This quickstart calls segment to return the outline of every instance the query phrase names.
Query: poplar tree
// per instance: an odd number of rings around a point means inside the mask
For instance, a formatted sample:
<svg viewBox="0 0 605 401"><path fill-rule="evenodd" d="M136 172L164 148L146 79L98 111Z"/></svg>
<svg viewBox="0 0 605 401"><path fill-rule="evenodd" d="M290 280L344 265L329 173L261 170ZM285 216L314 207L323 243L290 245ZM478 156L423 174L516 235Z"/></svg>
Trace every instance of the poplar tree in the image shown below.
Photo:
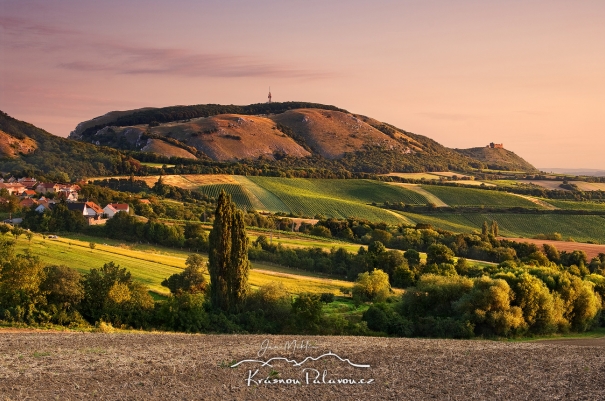
<svg viewBox="0 0 605 401"><path fill-rule="evenodd" d="M481 237L482 241L487 241L488 239L488 225L487 221L484 221L482 227L482 232Z"/></svg>
<svg viewBox="0 0 605 401"><path fill-rule="evenodd" d="M499 228L498 223L494 220L492 221L491 230L491 234L495 237L497 237L499 234Z"/></svg>
<svg viewBox="0 0 605 401"><path fill-rule="evenodd" d="M237 209L231 201L231 197L222 191L218 198L213 227L209 236L209 254L210 296L212 305L221 310L229 312L235 311L246 296L248 275L250 268L247 251L249 242L245 229L243 212Z"/></svg>

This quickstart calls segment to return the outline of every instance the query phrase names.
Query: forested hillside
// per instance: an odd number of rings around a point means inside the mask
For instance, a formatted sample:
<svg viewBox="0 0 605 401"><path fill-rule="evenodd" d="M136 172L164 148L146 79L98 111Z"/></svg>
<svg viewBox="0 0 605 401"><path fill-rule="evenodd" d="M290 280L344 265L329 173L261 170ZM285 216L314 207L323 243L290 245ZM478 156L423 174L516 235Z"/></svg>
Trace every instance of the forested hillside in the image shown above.
<svg viewBox="0 0 605 401"><path fill-rule="evenodd" d="M17 120L0 111L0 132L4 133L0 138L4 138L12 152L0 152L0 171L8 172L21 171L27 175L42 174L50 176L56 176L58 181L66 181L88 176L119 174L129 173L137 171L140 166L139 162L115 149L98 147L94 145L55 136L26 122ZM10 146L9 140L19 144Z"/></svg>

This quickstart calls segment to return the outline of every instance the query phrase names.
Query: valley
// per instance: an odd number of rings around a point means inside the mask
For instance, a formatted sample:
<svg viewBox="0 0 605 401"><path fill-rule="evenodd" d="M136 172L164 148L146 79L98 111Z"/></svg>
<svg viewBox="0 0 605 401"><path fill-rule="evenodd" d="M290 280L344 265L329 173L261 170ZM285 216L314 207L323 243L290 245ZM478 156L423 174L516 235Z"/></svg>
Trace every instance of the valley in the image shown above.
<svg viewBox="0 0 605 401"><path fill-rule="evenodd" d="M469 150L449 149L430 139L332 106L289 102L243 106L199 105L141 109L108 114L80 124L68 139L59 139L33 126L1 114L0 127L6 140L29 145L20 152L4 153L2 177L6 200L2 217L22 227L0 226L5 236L0 237L7 267L32 265L37 297L29 298L35 324L109 331L133 328L199 332L297 333L472 338L507 338L594 330L605 290L605 253L605 199L599 178L579 177L573 182L555 175L544 175L499 143ZM218 279L211 268L217 245L214 228L225 229L227 223L240 230L224 238L240 245L238 256L225 259L245 270L238 308L218 307L209 290ZM50 201L33 190L11 195L26 175L49 182L42 188L62 188L62 182L78 181L70 195L87 201L85 211L95 209L94 224L58 195L45 193ZM85 298L75 297L75 309L69 309L43 280L64 274L83 285ZM522 282L543 294L546 324L536 320L525 304ZM5 310L5 323L18 326L25 318L20 305ZM498 296L502 299L494 311L483 301ZM437 295L448 287L448 298ZM35 212L37 201L47 205Z"/></svg>

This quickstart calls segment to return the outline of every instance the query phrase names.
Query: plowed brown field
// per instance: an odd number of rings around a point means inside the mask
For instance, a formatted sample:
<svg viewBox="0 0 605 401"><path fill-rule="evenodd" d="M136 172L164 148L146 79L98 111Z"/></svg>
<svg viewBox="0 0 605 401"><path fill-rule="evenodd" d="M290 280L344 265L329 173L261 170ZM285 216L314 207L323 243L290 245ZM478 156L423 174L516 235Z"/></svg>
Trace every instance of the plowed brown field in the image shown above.
<svg viewBox="0 0 605 401"><path fill-rule="evenodd" d="M599 253L605 253L605 245L563 241L543 240L538 239L522 238L518 238L498 237L501 239L519 242L526 242L534 244L541 246L544 244L548 244L554 246L557 250L571 252L575 250L584 251L587 255L589 260L599 255Z"/></svg>
<svg viewBox="0 0 605 401"><path fill-rule="evenodd" d="M605 355L602 341L595 340L595 346L539 342L520 343L351 337L333 337L155 334L108 334L13 331L0 332L0 394L2 399L69 400L107 399L112 400L421 400L433 399L444 400L596 400L605 398ZM234 369L228 365L248 359L268 360L276 356L287 357L300 363L308 356L321 357L318 361L309 360L300 366L292 366L296 362L273 361L270 367L247 361ZM286 341L298 340L296 352L285 352ZM258 355L264 340L277 349L268 349L264 355ZM329 351L355 364L370 367L355 367L333 355L323 355ZM257 382L268 377L283 383L266 384ZM288 380L301 383L288 384Z"/></svg>

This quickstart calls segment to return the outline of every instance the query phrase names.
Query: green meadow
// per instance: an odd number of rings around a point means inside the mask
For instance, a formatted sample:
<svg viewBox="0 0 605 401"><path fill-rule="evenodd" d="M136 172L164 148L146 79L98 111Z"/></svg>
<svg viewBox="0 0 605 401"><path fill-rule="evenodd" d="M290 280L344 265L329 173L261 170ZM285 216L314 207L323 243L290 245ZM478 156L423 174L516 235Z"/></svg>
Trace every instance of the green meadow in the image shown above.
<svg viewBox="0 0 605 401"><path fill-rule="evenodd" d="M111 261L129 270L135 279L149 287L152 292L163 295L169 294L167 288L161 286L161 282L172 274L180 272L185 266L185 262L189 252L156 246L137 245L130 246L114 241L96 238L94 250L89 247L89 238L66 238L48 239L36 234L30 242L23 236L17 240L17 252L29 251L47 265L66 265L84 273L93 268L98 268ZM279 280L290 293L313 292L317 293L328 292L339 294L342 287L352 288L353 283L345 281L313 276L308 273L267 264L254 262L250 273L249 282L252 287L256 288Z"/></svg>

